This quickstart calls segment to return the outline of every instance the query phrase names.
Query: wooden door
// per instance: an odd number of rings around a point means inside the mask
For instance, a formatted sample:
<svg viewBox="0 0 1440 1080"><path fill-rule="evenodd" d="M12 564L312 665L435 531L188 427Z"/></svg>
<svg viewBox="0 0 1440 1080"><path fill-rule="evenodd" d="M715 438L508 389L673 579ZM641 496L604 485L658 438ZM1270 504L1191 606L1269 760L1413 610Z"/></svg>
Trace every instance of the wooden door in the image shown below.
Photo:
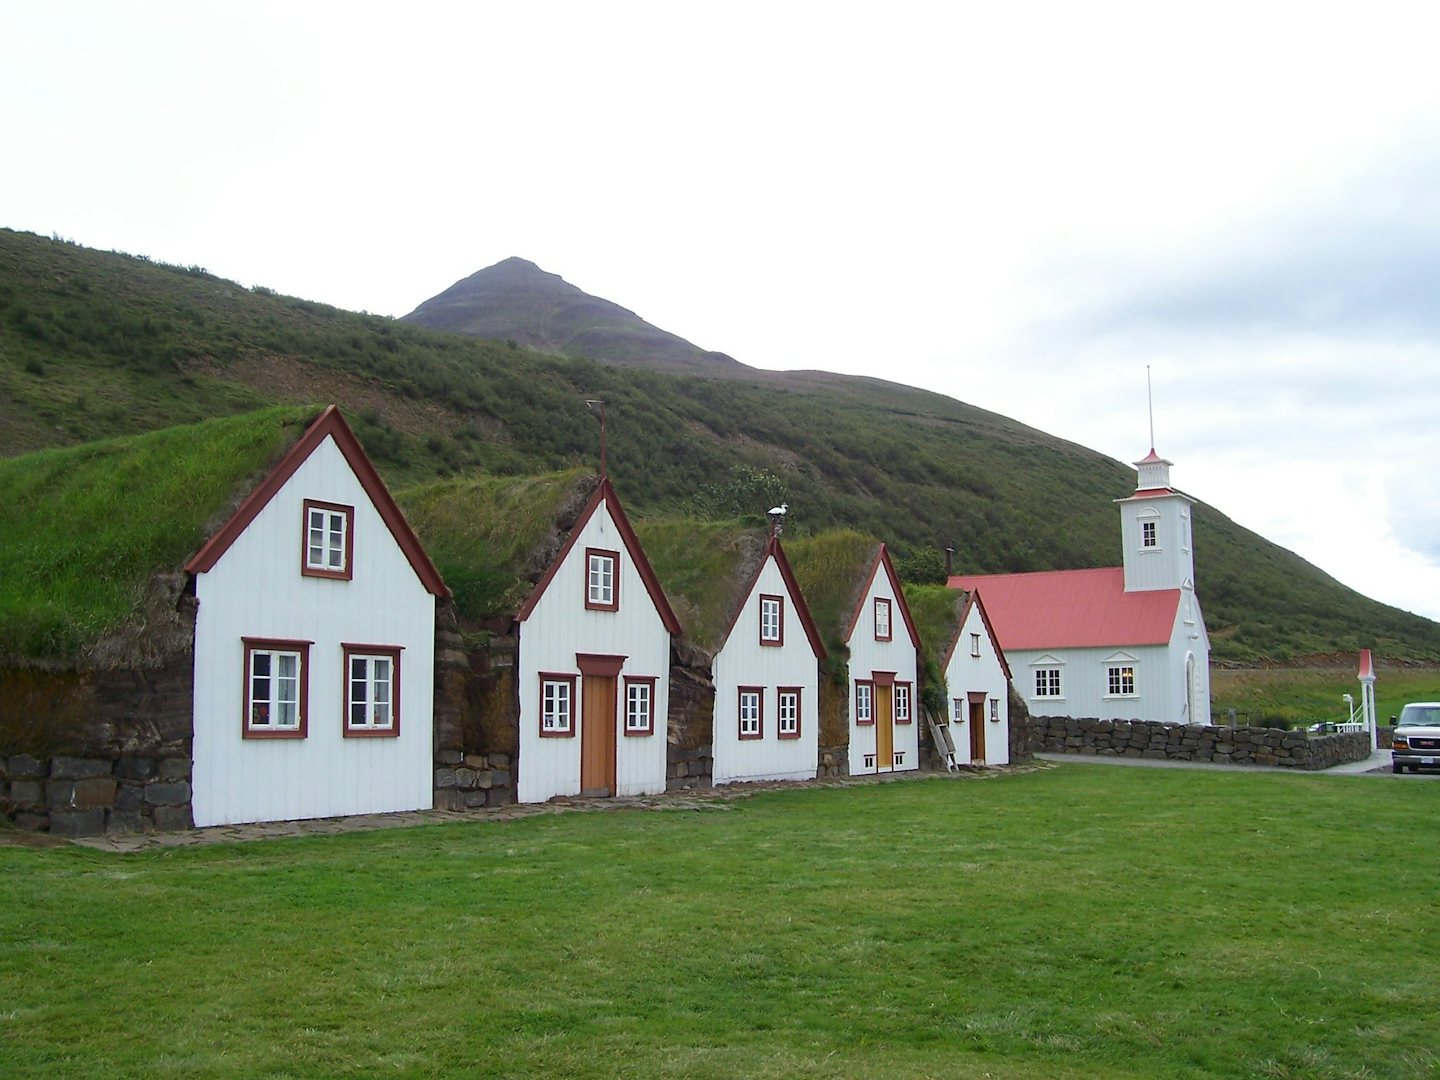
<svg viewBox="0 0 1440 1080"><path fill-rule="evenodd" d="M972 764L983 764L985 760L985 704L983 700L979 702L970 702L969 706L970 732L970 755Z"/></svg>
<svg viewBox="0 0 1440 1080"><path fill-rule="evenodd" d="M616 677L584 675L582 690L581 737L581 795L592 797L607 797L614 795L616 763Z"/></svg>
<svg viewBox="0 0 1440 1080"><path fill-rule="evenodd" d="M893 687L888 685L876 685L874 691L876 750L876 771L892 770L894 766L893 749Z"/></svg>

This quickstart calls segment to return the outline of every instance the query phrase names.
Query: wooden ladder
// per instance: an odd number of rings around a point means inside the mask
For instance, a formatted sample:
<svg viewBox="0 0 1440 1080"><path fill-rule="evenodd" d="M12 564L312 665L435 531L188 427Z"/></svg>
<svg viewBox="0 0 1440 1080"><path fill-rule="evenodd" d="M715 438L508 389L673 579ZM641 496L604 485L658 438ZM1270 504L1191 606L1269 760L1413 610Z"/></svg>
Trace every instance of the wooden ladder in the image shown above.
<svg viewBox="0 0 1440 1080"><path fill-rule="evenodd" d="M956 758L956 751L951 734L948 718L942 716L938 717L928 706L925 711L935 749L942 755L946 763L947 771L958 771L960 767Z"/></svg>

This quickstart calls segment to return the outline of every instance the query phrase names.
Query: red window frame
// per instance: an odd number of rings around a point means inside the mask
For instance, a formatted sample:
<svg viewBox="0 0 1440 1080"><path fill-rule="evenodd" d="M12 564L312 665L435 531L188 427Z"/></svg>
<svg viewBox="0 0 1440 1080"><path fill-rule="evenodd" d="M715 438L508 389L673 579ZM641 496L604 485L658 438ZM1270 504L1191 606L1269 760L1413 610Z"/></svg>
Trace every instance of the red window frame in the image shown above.
<svg viewBox="0 0 1440 1080"><path fill-rule="evenodd" d="M760 646L783 647L784 643L785 611L783 595L761 594L759 606L759 642ZM776 635L768 638L765 633L765 614L767 602L773 602L776 610Z"/></svg>
<svg viewBox="0 0 1440 1080"><path fill-rule="evenodd" d="M342 679L342 699L343 703L342 724L342 737L351 738L380 737L395 738L400 734L401 704L401 687L400 676L402 647L397 646L342 643L343 656ZM351 662L354 657L382 657L391 660L390 700L391 720L387 727L355 727L352 722L352 691Z"/></svg>
<svg viewBox="0 0 1440 1080"><path fill-rule="evenodd" d="M802 688L797 686L777 687L776 730L777 738L782 740L797 739L801 738L802 720ZM794 696L794 731L786 731L783 725L785 721L784 701L787 696Z"/></svg>
<svg viewBox="0 0 1440 1080"><path fill-rule="evenodd" d="M763 712L764 688L756 686L743 686L738 688L737 709L737 726L738 738L742 741L749 741L763 739L764 733L764 719ZM752 734L745 731L745 718L744 705L746 697L752 695L755 700L755 730Z"/></svg>
<svg viewBox="0 0 1440 1080"><path fill-rule="evenodd" d="M578 676L571 673L540 672L538 676L539 680L539 696L537 702L537 726L539 736L543 738L574 738L576 729L576 687ZM547 683L558 683L568 686L568 704L567 725L566 729L545 729L545 688Z"/></svg>
<svg viewBox="0 0 1440 1080"><path fill-rule="evenodd" d="M354 522L354 506L307 499L303 503L300 570L303 576L342 580L353 580ZM312 510L341 514L345 517L344 562L342 569L336 570L323 566L311 566L309 552L310 519Z"/></svg>
<svg viewBox="0 0 1440 1080"><path fill-rule="evenodd" d="M875 724L875 708L874 681L860 680L855 682L854 721L857 726L866 726ZM862 719L860 709L861 691L865 691L867 706L867 716Z"/></svg>
<svg viewBox="0 0 1440 1080"><path fill-rule="evenodd" d="M874 640L886 642L893 640L893 607L890 598L877 597L874 601ZM885 616L885 631L882 636L880 614L883 609Z"/></svg>
<svg viewBox="0 0 1440 1080"><path fill-rule="evenodd" d="M585 553L584 582L584 592L585 608L589 610L618 611L620 600L620 559L619 552L615 550L592 548L586 548ZM591 586L591 574L592 560L596 558L604 558L610 562L611 594L611 602L603 602L592 599Z"/></svg>
<svg viewBox="0 0 1440 1080"><path fill-rule="evenodd" d="M305 739L308 734L308 687L311 641L242 637L244 652L244 671L242 687L242 739ZM298 654L297 723L296 727L276 728L252 725L252 711L254 704L252 697L252 656L258 652L278 652Z"/></svg>
<svg viewBox="0 0 1440 1080"><path fill-rule="evenodd" d="M653 735L655 730L655 701L657 677L651 676L636 676L624 675L623 679L624 691L624 713L623 734L628 737L640 737ZM645 686L647 690L648 711L646 726L642 728L631 727L630 697L631 687Z"/></svg>
<svg viewBox="0 0 1440 1080"><path fill-rule="evenodd" d="M895 681L892 705L894 716L894 721L896 725L913 723L913 710L914 706L913 683L909 682ZM905 706L905 713L902 718L900 706L902 698L902 693Z"/></svg>

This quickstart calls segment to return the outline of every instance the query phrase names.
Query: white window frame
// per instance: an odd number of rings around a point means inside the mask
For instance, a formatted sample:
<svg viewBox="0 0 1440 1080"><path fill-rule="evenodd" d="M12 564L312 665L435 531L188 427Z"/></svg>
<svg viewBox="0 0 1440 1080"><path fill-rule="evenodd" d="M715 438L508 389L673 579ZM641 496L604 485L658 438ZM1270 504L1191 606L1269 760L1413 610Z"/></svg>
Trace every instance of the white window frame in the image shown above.
<svg viewBox="0 0 1440 1080"><path fill-rule="evenodd" d="M763 739L763 707L764 687L747 686L738 688L738 723L737 730L739 739L747 741Z"/></svg>
<svg viewBox="0 0 1440 1080"><path fill-rule="evenodd" d="M874 623L874 638L878 641L891 641L893 637L893 621L892 602L889 598L877 597L874 601L873 613Z"/></svg>
<svg viewBox="0 0 1440 1080"><path fill-rule="evenodd" d="M782 646L784 642L784 601L782 596L776 595L762 594L760 598L759 613L759 643L765 646Z"/></svg>
<svg viewBox="0 0 1440 1080"><path fill-rule="evenodd" d="M991 722L999 723L998 703L999 703L997 698L989 698L989 718Z"/></svg>
<svg viewBox="0 0 1440 1080"><path fill-rule="evenodd" d="M1132 661L1106 661L1106 698L1132 698L1138 696L1136 688L1137 680L1136 664Z"/></svg>
<svg viewBox="0 0 1440 1080"><path fill-rule="evenodd" d="M867 681L855 683L855 724L860 725L874 724L874 690L873 683Z"/></svg>
<svg viewBox="0 0 1440 1080"><path fill-rule="evenodd" d="M776 736L781 739L795 739L801 736L801 687L782 687L777 689L776 724Z"/></svg>
<svg viewBox="0 0 1440 1080"><path fill-rule="evenodd" d="M343 651L345 688L344 697L343 732L344 736L395 736L399 734L400 714L400 683L401 649L393 646L344 644ZM383 722L376 719L375 709L382 704L386 707ZM368 718L356 723L355 716L357 704ZM357 663L362 665L362 675L357 679L354 668ZM362 696L357 700L357 687L361 689Z"/></svg>
<svg viewBox="0 0 1440 1080"><path fill-rule="evenodd" d="M619 609L619 552L610 550L586 548L585 607L590 610L615 611Z"/></svg>
<svg viewBox="0 0 1440 1080"><path fill-rule="evenodd" d="M539 736L544 737L573 737L575 733L575 697L577 676L566 673L543 673L539 675L540 685L538 708L539 718Z"/></svg>
<svg viewBox="0 0 1440 1080"><path fill-rule="evenodd" d="M1055 700L1064 698L1063 671L1060 665L1051 664L1035 667L1035 678L1034 697Z"/></svg>
<svg viewBox="0 0 1440 1080"><path fill-rule="evenodd" d="M305 499L303 503L303 524L301 573L306 576L347 580L352 579L354 515L354 506Z"/></svg>
<svg viewBox="0 0 1440 1080"><path fill-rule="evenodd" d="M912 724L912 687L910 683L897 681L893 687L894 724Z"/></svg>
<svg viewBox="0 0 1440 1080"><path fill-rule="evenodd" d="M657 679L653 677L636 676L625 676L624 681L625 703L625 716L624 733L628 736L646 736L654 734L655 699Z"/></svg>
<svg viewBox="0 0 1440 1080"><path fill-rule="evenodd" d="M981 635L978 633L971 633L971 656L977 658L981 656Z"/></svg>
<svg viewBox="0 0 1440 1080"><path fill-rule="evenodd" d="M309 641L242 638L244 654L245 704L242 734L243 738L306 738L308 725ZM292 707L291 719L285 722L274 722L273 717L285 706ZM277 669L287 661L292 664L291 673L287 675ZM260 679L264 681L264 695L257 695ZM262 661L266 671L262 674L259 670Z"/></svg>

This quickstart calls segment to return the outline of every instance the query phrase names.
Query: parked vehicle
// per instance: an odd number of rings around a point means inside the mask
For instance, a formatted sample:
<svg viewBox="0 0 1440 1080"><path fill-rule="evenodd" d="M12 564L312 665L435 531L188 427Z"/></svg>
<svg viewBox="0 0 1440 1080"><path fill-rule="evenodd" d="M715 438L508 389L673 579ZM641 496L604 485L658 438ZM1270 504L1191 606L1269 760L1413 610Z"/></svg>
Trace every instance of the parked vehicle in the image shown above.
<svg viewBox="0 0 1440 1080"><path fill-rule="evenodd" d="M1392 739L1392 771L1398 774L1408 769L1418 771L1423 768L1440 768L1440 702L1419 702L1405 705L1399 717Z"/></svg>

